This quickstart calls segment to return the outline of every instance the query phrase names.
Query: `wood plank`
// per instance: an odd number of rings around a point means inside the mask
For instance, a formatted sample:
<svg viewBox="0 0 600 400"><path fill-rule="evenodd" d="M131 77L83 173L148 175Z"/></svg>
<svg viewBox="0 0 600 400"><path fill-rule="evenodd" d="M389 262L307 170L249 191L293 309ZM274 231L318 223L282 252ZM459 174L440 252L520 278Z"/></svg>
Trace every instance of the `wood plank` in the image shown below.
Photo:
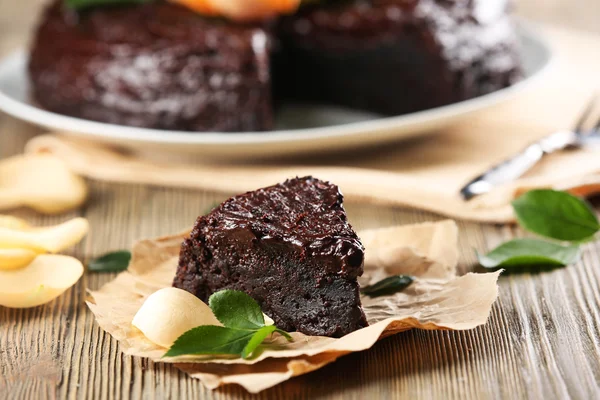
<svg viewBox="0 0 600 400"><path fill-rule="evenodd" d="M237 386L212 392L169 365L156 364L121 354L117 343L100 329L83 303L86 288L97 288L114 278L114 274L88 274L68 293L50 304L31 310L10 310L0 307L0 399L164 399L169 398L268 399L291 398L311 399L420 398L465 399L565 398L586 399L600 397L600 243L587 244L582 262L570 267L543 274L504 276L500 283L500 298L487 325L469 332L434 332L412 331L383 340L371 350L347 356L321 370L295 379L254 397ZM89 238L70 253L86 260L107 251L129 247L135 239L179 231L190 226L197 215L225 196L221 194L130 185L91 183L92 200L81 212L59 217L43 217L26 210L18 210L14 213L35 223L50 224L80 214L91 220L93 230ZM598 0L554 1L542 9L536 0L520 0L522 13L599 30L598 25L584 25L600 19ZM28 0L17 2L0 2L0 54L25 42L29 27L42 0ZM474 248L484 251L522 232L507 228L460 223L461 272L470 271L475 263ZM358 229L440 219L428 213L375 206L348 205L349 216ZM27 139L40 130L0 115L0 158L19 153Z"/></svg>
<svg viewBox="0 0 600 400"><path fill-rule="evenodd" d="M348 356L332 365L263 393L257 398L278 398L292 394L304 398L400 398L406 396L433 398L482 398L557 397L590 398L597 393L599 368L598 315L597 245L590 245L583 260L579 265L545 274L504 277L501 283L501 297L488 325L470 332L411 332L384 340L372 350ZM125 356L119 353L117 344L96 326L91 315L82 303L85 287L96 288L112 279L114 275L89 274L76 288L50 305L33 310L15 311L2 309L0 330L0 348L14 350L0 353L0 364L4 366L2 385L8 385L9 398L29 398L33 396L68 398L156 398L192 396L203 398L251 398L239 388L233 387L211 393L173 368ZM129 246L136 238L178 231L190 225L195 217L222 195L137 186L92 183L93 200L83 212L94 228L91 237L73 253L79 257L94 256L110 250ZM357 228L439 219L429 214L388 208L348 205L349 213ZM461 224L462 269L469 269L473 262L472 247L485 248L514 235L509 229Z"/></svg>

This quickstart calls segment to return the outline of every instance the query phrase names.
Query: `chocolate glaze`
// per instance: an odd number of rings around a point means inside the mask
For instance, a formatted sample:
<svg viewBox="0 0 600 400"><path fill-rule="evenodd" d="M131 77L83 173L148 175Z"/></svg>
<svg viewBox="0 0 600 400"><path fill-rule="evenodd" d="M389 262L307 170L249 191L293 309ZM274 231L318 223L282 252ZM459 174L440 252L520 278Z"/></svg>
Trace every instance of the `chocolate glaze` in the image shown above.
<svg viewBox="0 0 600 400"><path fill-rule="evenodd" d="M230 24L223 21L205 19L197 14L177 5L160 3L96 8L77 14L63 7L63 0L57 0L47 9L33 43L29 69L33 87L33 97L43 107L63 114L111 123L151 128L198 131L243 131L266 130L272 128L269 47L272 40L268 27Z"/></svg>
<svg viewBox="0 0 600 400"><path fill-rule="evenodd" d="M508 0L341 0L306 6L294 15L258 25L245 25L202 17L180 6L160 1L147 4L93 8L78 14L66 10L62 0L55 0L43 17L33 43L29 68L34 98L41 106L58 113L111 123L152 128L197 131L247 131L268 130L273 127L273 108L287 101L326 103L393 115L423 110L471 98L509 86L520 78L521 72L515 33L507 9Z"/></svg>
<svg viewBox="0 0 600 400"><path fill-rule="evenodd" d="M205 216L199 217L190 236L182 245L178 270L173 286L185 289L206 302L211 294L222 289L242 290L254 298L279 327L286 330L297 330L307 334L339 337L367 325L361 306L357 279L363 272L364 249L357 236L348 223L342 203L343 197L336 186L311 177L291 179L280 184L231 198Z"/></svg>
<svg viewBox="0 0 600 400"><path fill-rule="evenodd" d="M307 6L297 15L284 19L280 27L283 53L276 58L278 69L286 72L276 74L274 84L278 98L293 98L304 101L329 103L394 115L436 107L471 98L506 87L520 79L521 73L514 28L508 13L506 0L355 0L350 3L343 1L327 6Z"/></svg>

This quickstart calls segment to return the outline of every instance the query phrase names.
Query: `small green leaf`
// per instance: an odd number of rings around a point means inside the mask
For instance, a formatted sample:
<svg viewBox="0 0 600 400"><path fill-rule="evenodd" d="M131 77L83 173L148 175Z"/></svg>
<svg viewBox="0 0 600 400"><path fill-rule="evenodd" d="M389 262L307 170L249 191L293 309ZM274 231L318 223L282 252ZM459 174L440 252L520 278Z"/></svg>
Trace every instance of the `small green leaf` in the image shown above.
<svg viewBox="0 0 600 400"><path fill-rule="evenodd" d="M413 283L414 278L404 275L398 275L396 276L388 277L372 285L362 288L361 291L364 294L371 297L376 297L393 294L401 291L405 289Z"/></svg>
<svg viewBox="0 0 600 400"><path fill-rule="evenodd" d="M256 331L250 340L246 345L241 354L242 358L247 358L252 355L255 350L267 337L277 330L276 326L270 325L272 326L265 326Z"/></svg>
<svg viewBox="0 0 600 400"><path fill-rule="evenodd" d="M224 290L213 294L209 299L209 306L219 321L226 327L240 329L252 329L254 330L262 328L265 324L264 317L260 307L257 302L244 292L231 290Z"/></svg>
<svg viewBox="0 0 600 400"><path fill-rule="evenodd" d="M563 266L574 263L580 258L580 251L578 246L567 246L535 239L516 239L501 245L486 255L482 255L478 254L479 261L482 266L490 269L538 266Z"/></svg>
<svg viewBox="0 0 600 400"><path fill-rule="evenodd" d="M277 328L275 331L284 337L289 341L287 342L292 342L293 340L292 336L287 332Z"/></svg>
<svg viewBox="0 0 600 400"><path fill-rule="evenodd" d="M223 290L212 295L209 300L209 304L214 314L225 327L217 326L202 326L189 330L179 337L163 357L173 357L183 355L198 355L202 354L213 355L237 355L246 358L251 356L264 339L274 332L281 334L289 341L293 341L292 337L286 332L273 325L264 326L264 317L258 304L251 297L240 291L228 290Z"/></svg>
<svg viewBox="0 0 600 400"><path fill-rule="evenodd" d="M91 7L96 6L119 5L130 4L137 4L150 3L156 0L66 0L66 4L70 7L76 9L82 9Z"/></svg>
<svg viewBox="0 0 600 400"><path fill-rule="evenodd" d="M550 190L534 190L526 193L512 202L517 219L523 228L539 235L562 241L581 241L592 238L600 229L600 224L592 208L586 201L565 192Z"/></svg>
<svg viewBox="0 0 600 400"><path fill-rule="evenodd" d="M127 268L131 259L131 252L124 250L106 254L100 257L89 262L88 266L88 270L92 272L121 272Z"/></svg>
<svg viewBox="0 0 600 400"><path fill-rule="evenodd" d="M172 357L184 355L197 355L201 354L218 355L223 355L227 354L234 355L240 355L244 350L254 335L256 331L252 330L242 330L217 326L202 326L192 329L181 335L163 357Z"/></svg>

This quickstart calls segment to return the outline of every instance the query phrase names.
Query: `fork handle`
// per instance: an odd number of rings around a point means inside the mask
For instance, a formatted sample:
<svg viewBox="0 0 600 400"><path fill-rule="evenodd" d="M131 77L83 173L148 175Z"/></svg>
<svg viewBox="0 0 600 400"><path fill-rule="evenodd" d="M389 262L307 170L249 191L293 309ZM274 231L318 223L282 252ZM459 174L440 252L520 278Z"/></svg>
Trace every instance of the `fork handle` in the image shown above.
<svg viewBox="0 0 600 400"><path fill-rule="evenodd" d="M486 193L492 190L496 186L516 180L522 176L533 167L547 154L573 146L577 145L580 141L578 135L572 132L564 131L560 131L548 136L528 146L522 151L511 158L493 167L483 174L475 178L462 188L460 193L466 201L478 195Z"/></svg>

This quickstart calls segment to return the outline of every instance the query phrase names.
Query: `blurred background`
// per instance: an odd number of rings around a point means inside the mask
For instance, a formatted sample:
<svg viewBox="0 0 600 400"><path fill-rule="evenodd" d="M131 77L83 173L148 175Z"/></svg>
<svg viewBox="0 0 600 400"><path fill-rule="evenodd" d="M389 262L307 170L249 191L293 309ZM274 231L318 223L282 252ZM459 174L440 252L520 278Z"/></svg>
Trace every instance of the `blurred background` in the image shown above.
<svg viewBox="0 0 600 400"><path fill-rule="evenodd" d="M533 20L549 23L555 25L596 32L600 34L600 0L514 0L518 14Z"/></svg>
<svg viewBox="0 0 600 400"><path fill-rule="evenodd" d="M600 33L600 0L513 0L516 6L517 13L530 19L555 25L596 32ZM25 36L36 19L40 8L50 0L0 0L0 35L4 39L9 33L13 36L13 40L5 40L0 51L0 55L22 44ZM22 15L15 19L13 3L18 1Z"/></svg>

